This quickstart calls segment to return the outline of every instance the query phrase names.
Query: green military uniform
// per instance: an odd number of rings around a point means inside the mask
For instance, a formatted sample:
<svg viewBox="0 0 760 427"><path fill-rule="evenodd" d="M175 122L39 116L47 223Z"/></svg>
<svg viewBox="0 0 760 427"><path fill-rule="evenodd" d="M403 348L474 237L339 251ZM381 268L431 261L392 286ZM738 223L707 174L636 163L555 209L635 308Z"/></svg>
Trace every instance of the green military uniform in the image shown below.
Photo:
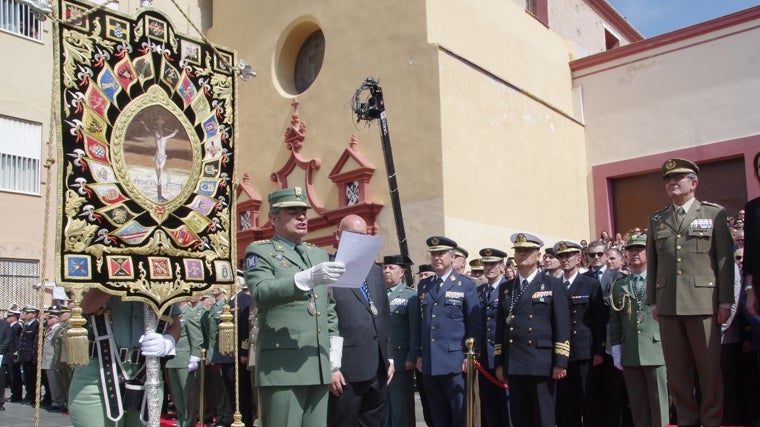
<svg viewBox="0 0 760 427"><path fill-rule="evenodd" d="M295 275L329 260L328 254L317 246L290 241L276 233L272 239L254 242L248 246L244 261L245 279L257 308L256 367L256 382L259 388L260 420L263 427L324 426L327 419L328 387L331 381L330 348L330 336L338 336L338 322L335 304L327 286L317 286L307 292L296 286ZM305 195L299 187L275 191L269 195L270 209L309 209Z"/></svg>
<svg viewBox="0 0 760 427"><path fill-rule="evenodd" d="M231 416L232 406L228 400L223 388L224 387L219 367L212 364L212 360L218 333L218 329L219 317L222 311L226 299L222 298L207 309L203 310L201 317L201 326L203 338L202 342L202 346L206 351L205 366L201 369L205 369L204 386L204 406L207 408L213 408L210 415L215 416L219 419Z"/></svg>
<svg viewBox="0 0 760 427"><path fill-rule="evenodd" d="M68 320L60 323L61 326L55 331L53 337L54 355L53 359L54 367L59 375L59 377L64 394L65 402L69 402L69 389L71 382L73 372L72 368L68 365L68 344L69 342L67 333L71 326ZM68 307L61 311L68 311Z"/></svg>
<svg viewBox="0 0 760 427"><path fill-rule="evenodd" d="M388 289L388 296L390 307L391 341L393 345L393 356L395 373L389 385L389 395L382 425L393 427L409 425L410 419L414 419L413 415L414 407L414 370L406 370L406 362L416 364L416 345L413 340L419 327L419 313L417 291L400 283Z"/></svg>
<svg viewBox="0 0 760 427"><path fill-rule="evenodd" d="M180 337L176 344L174 358L168 360L166 365L169 383L173 401L177 410L177 427L188 427L194 425L195 414L198 408L198 390L199 386L197 372L202 341L201 316L205 310L201 303L193 307L189 304L185 304L181 309L180 317L181 327ZM195 368L191 373L188 369L191 359L195 362Z"/></svg>
<svg viewBox="0 0 760 427"><path fill-rule="evenodd" d="M246 252L246 261L256 263L246 274L246 280L258 310L256 354L256 382L260 388L261 414L263 421L270 415L291 418L276 408L268 408L267 402L274 393L288 393L287 389L296 390L300 388L317 386L324 389L324 420L326 420L326 409L328 385L331 380L329 357L329 335L338 335L337 320L333 299L324 285L313 289L313 300L309 297L310 292L302 291L295 286L294 274L322 262L328 261L328 254L317 246L305 245L309 264L296 252L292 243L276 235L270 240L251 243ZM311 300L316 304L314 316L308 311ZM263 426L291 424L276 422L269 423L265 421Z"/></svg>
<svg viewBox="0 0 760 427"><path fill-rule="evenodd" d="M139 412L125 412L119 421L115 422L108 419L105 412L105 404L101 387L101 372L98 357L90 357L88 365L75 368L69 392L69 408L71 424L75 426L100 427L143 427ZM140 347L139 339L145 332L144 321L144 304L139 302L128 302L112 297L106 305L106 310L109 314L111 331L116 349L121 353L123 348L127 352ZM127 360L122 366L127 375L131 378L137 374L140 365ZM179 312L176 306L172 306L171 316L176 316ZM159 390L159 395L163 394L163 390ZM159 385L163 383L159 377Z"/></svg>
<svg viewBox="0 0 760 427"><path fill-rule="evenodd" d="M691 199L686 201L685 213L678 215L676 206L672 205L651 215L648 222L647 249L647 304L656 306L663 342L663 348L671 393L678 415L680 425L721 425L723 392L720 364L720 327L715 319L719 304L731 305L734 300L734 272L732 244L725 210L719 205ZM686 159L669 159L662 167L665 180L672 175L697 174L698 167ZM693 396L698 376L702 397L699 404Z"/></svg>
<svg viewBox="0 0 760 427"><path fill-rule="evenodd" d="M646 299L645 295L646 271L641 274L633 274L622 277L613 282L611 289L610 326L610 345L620 347L621 363L630 401L634 424L638 427L659 427L668 424L668 402L667 379L658 322L652 318L652 308L645 304ZM634 236L640 238L641 246L645 245L645 236Z"/></svg>

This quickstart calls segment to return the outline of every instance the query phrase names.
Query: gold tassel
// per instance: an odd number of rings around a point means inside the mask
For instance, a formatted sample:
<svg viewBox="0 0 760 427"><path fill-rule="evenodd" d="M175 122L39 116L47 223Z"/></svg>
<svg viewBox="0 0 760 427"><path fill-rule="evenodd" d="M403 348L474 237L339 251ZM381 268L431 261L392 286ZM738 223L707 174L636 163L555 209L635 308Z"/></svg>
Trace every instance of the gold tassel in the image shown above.
<svg viewBox="0 0 760 427"><path fill-rule="evenodd" d="M68 365L72 367L85 366L89 363L89 351L88 334L87 330L83 327L86 323L86 319L82 315L82 310L78 305L72 308L72 315L69 321L71 328L67 331L68 347Z"/></svg>
<svg viewBox="0 0 760 427"><path fill-rule="evenodd" d="M218 345L220 354L229 356L234 354L235 347L234 336L234 326L232 322L233 316L230 312L230 308L228 304L223 304L222 313L220 316L220 323L218 329Z"/></svg>

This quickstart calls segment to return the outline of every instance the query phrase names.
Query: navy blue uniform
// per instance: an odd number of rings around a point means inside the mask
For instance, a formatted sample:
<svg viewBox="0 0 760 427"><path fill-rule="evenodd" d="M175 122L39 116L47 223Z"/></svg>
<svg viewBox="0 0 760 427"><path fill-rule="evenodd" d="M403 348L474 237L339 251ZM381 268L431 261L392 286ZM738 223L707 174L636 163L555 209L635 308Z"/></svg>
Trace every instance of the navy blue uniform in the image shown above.
<svg viewBox="0 0 760 427"><path fill-rule="evenodd" d="M496 334L499 300L499 286L508 281L502 277L501 281L495 287L487 283L480 286L478 290L483 316L483 325L484 337L480 346L480 356L479 361L484 369L488 371L491 377L495 379L494 353L494 345L496 341ZM483 374L478 373L478 381L480 401L481 427L504 426L509 426L508 403L506 390L495 384Z"/></svg>
<svg viewBox="0 0 760 427"><path fill-rule="evenodd" d="M537 273L522 291L518 277L500 286L494 362L496 368L501 366L510 388L512 424L516 426L542 426L553 427L555 423L555 382L552 378L553 367L567 367L570 349L570 332L569 299L567 291L559 279Z"/></svg>
<svg viewBox="0 0 760 427"><path fill-rule="evenodd" d="M570 354L567 377L557 383L557 425L561 427L570 426L595 425L594 418L598 408L595 408L593 396L589 388L594 385L589 381L592 362L595 355L603 357L608 316L600 283L595 278L577 274L569 288L571 329Z"/></svg>
<svg viewBox="0 0 760 427"><path fill-rule="evenodd" d="M465 358L465 339L474 337L476 347L481 342L482 324L482 314L475 284L471 279L452 271L443 284L437 289L438 276L432 276L420 282L418 288L418 296L420 312L420 327L417 342L419 346L417 355L422 358L422 372L428 401L432 410L433 426L463 426L465 421L464 392L464 379L462 373L462 365Z"/></svg>

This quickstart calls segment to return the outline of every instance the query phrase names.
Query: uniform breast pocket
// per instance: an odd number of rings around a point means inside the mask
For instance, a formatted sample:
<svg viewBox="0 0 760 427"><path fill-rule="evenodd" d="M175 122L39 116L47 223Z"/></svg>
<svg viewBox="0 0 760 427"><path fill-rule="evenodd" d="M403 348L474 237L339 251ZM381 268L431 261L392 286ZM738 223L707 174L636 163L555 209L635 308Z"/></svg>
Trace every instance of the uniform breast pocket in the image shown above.
<svg viewBox="0 0 760 427"><path fill-rule="evenodd" d="M665 251L668 246L668 242L673 235L673 232L669 229L664 229L656 232L654 237L655 245L657 249L658 253Z"/></svg>
<svg viewBox="0 0 760 427"><path fill-rule="evenodd" d="M406 315L408 310L407 305L403 305L399 304L394 306L392 312L398 315Z"/></svg>
<svg viewBox="0 0 760 427"><path fill-rule="evenodd" d="M462 318L463 316L462 300L456 299L447 299L445 302L445 310L448 317L453 318Z"/></svg>
<svg viewBox="0 0 760 427"><path fill-rule="evenodd" d="M705 253L709 252L711 244L712 230L698 229L688 229L688 245L690 252L697 253Z"/></svg>

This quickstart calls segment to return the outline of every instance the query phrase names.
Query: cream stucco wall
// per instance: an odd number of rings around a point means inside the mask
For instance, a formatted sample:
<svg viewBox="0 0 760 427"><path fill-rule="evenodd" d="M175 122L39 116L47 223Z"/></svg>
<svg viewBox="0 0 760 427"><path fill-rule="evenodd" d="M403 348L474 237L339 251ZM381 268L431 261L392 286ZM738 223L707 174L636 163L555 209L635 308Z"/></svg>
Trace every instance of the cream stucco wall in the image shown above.
<svg viewBox="0 0 760 427"><path fill-rule="evenodd" d="M6 32L0 32L0 57L5 58L3 67L0 67L0 115L36 123L42 126L42 140L29 142L41 145L41 156L40 163L43 164L48 155L46 144L50 139L50 130L52 70L52 38L50 21L44 23L43 39L42 43ZM40 166L41 172L40 194L24 194L2 191L0 197L3 208L0 212L0 223L4 224L3 231L0 237L0 258L7 258L40 261L40 267L47 266L47 277L52 280L54 274L55 196L53 187L51 210L53 214L48 219L47 262L43 263L44 244L43 233L45 221L45 193L47 186L45 169ZM15 290L5 289L6 295L15 294ZM30 297L29 290L24 290L21 294ZM0 303L5 303L7 298L2 297ZM0 135L0 138L8 138L8 135Z"/></svg>
<svg viewBox="0 0 760 427"><path fill-rule="evenodd" d="M361 152L378 167L371 189L374 200L386 204L378 217L379 233L386 238L380 254L396 253L398 248L377 124L356 129L348 104L355 90L367 75L379 78L383 89L409 247L413 259L422 264L426 258L425 238L434 234L448 234L474 253L484 246L510 247L506 238L513 230L526 229L545 235L548 243L560 238L582 239L588 232L585 175L586 167L582 125L572 120L573 101L567 42L512 3L494 0L476 2L438 1L330 2L260 0L255 2L227 1L214 3L214 24L208 33L213 40L238 50L239 57L254 65L259 76L239 85L240 141L238 173L249 172L254 187L263 197L276 186L268 177L286 161L288 154L282 136L290 121L292 96L287 95L279 81L278 54L290 29L306 21L319 26L325 34L326 46L323 68L313 85L298 97L300 118L308 123L306 143L300 153L306 158L320 157L323 166L313 177L318 199L328 207L336 207L338 194L326 175L355 132ZM555 211L543 207L550 202L561 204L572 221L558 220ZM564 190L542 196L544 190L556 185L560 179ZM561 179L549 171L564 170ZM515 206L514 199L523 201L521 209Z"/></svg>
<svg viewBox="0 0 760 427"><path fill-rule="evenodd" d="M760 21L756 20L627 56L575 72L574 84L582 91L588 150L589 167L600 164L758 134L760 130L760 110L753 108L760 96L760 51L756 48L760 36Z"/></svg>

